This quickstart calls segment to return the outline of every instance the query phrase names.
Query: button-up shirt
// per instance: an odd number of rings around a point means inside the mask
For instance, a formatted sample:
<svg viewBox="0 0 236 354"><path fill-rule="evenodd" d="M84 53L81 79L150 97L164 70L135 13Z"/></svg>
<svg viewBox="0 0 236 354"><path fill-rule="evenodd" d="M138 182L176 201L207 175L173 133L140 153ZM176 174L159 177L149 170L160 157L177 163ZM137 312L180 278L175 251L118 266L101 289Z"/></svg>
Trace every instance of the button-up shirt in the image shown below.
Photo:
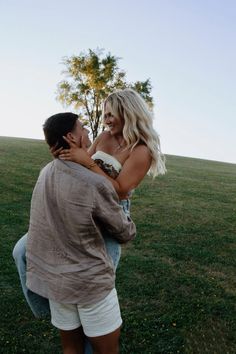
<svg viewBox="0 0 236 354"><path fill-rule="evenodd" d="M115 285L115 276L112 262L106 251L104 240L102 236L102 230L104 230L121 243L127 242L135 237L136 231L135 225L130 218L126 216L118 202L118 197L112 185L105 177L98 175L78 164L71 162L66 162L56 159L42 169L34 189L31 202L30 223L28 235L26 256L27 260L27 285L29 289L40 295L61 303L75 303L83 306L92 305L106 297Z"/></svg>

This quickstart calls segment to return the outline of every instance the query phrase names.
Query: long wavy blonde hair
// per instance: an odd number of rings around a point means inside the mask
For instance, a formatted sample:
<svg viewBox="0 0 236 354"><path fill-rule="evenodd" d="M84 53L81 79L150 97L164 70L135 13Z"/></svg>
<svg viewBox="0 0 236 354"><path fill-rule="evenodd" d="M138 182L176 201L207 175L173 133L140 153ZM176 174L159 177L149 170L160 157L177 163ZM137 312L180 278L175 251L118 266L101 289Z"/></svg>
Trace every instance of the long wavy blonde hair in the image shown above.
<svg viewBox="0 0 236 354"><path fill-rule="evenodd" d="M144 143L150 151L152 159L151 167L148 174L152 175L154 177L161 174L165 174L166 170L165 163L165 158L161 151L159 136L153 127L153 119L152 114L149 110L147 105L142 97L138 93L131 89L125 89L116 91L109 95L105 100L103 106L103 117L106 104L109 104L109 106L113 115L124 119L123 136L126 143L127 147L133 149L138 143Z"/></svg>

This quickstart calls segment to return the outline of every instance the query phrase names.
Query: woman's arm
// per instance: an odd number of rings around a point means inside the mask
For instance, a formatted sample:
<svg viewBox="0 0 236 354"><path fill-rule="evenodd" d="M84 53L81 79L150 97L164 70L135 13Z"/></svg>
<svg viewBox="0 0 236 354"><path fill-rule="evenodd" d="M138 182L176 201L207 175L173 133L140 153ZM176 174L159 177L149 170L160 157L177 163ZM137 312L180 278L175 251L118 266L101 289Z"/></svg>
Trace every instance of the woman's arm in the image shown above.
<svg viewBox="0 0 236 354"><path fill-rule="evenodd" d="M126 198L128 193L137 186L142 180L148 171L150 167L151 163L151 157L150 153L148 149L145 145L140 145L135 147L128 158L125 162L119 175L115 180L106 174L99 166L95 164L89 153L86 151L84 147L80 148L77 147L76 144L65 138L70 146L70 150L66 149L60 154L60 158L64 160L68 160L76 162L81 164L92 171L101 175L107 178L113 185L121 200L122 199Z"/></svg>
<svg viewBox="0 0 236 354"><path fill-rule="evenodd" d="M125 162L120 173L116 179L117 186L118 190L118 194L124 194L130 191L138 186L145 176L150 168L152 160L150 152L146 145L137 145L130 154L130 155Z"/></svg>

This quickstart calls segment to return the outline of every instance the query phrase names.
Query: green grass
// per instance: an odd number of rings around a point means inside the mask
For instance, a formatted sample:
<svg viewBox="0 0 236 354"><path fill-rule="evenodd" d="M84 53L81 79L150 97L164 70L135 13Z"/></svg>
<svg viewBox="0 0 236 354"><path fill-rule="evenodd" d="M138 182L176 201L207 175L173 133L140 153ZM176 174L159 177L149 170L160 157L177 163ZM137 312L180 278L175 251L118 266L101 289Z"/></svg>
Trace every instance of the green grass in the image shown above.
<svg viewBox="0 0 236 354"><path fill-rule="evenodd" d="M124 322L121 341L121 353L137 354L204 353L217 354L236 353L235 334L236 333L235 318L235 258L236 210L236 165L210 161L172 156L167 156L168 174L153 181L147 177L132 196L132 215L137 226L138 234L136 240L123 248L123 254L117 273L117 288ZM12 249L17 239L27 231L28 226L30 202L32 190L40 169L51 159L47 146L44 142L25 139L7 138L1 137L0 142L0 156L1 174L0 178L1 206L1 276L0 311L1 315L0 346L0 353L27 353L48 354L61 352L58 334L48 320L35 320L23 299L16 270L11 255Z"/></svg>

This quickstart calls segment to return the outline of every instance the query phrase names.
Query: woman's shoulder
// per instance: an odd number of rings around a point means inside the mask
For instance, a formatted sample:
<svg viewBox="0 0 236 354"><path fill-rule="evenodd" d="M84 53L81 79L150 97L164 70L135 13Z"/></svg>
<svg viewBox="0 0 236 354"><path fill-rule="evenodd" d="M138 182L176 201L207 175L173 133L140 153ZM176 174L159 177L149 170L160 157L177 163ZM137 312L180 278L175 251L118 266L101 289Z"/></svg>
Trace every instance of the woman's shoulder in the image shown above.
<svg viewBox="0 0 236 354"><path fill-rule="evenodd" d="M95 145L101 142L102 141L106 140L111 138L111 135L109 131L104 131L102 132L98 135L97 136L94 140L93 143L93 145Z"/></svg>
<svg viewBox="0 0 236 354"><path fill-rule="evenodd" d="M131 153L138 154L147 155L145 156L150 156L151 154L150 150L149 149L146 144L142 143L141 143L137 145L131 150Z"/></svg>
<svg viewBox="0 0 236 354"><path fill-rule="evenodd" d="M151 152L148 147L144 144L138 144L132 149L131 149L128 160L129 160L131 164L134 164L140 167L140 166L148 164L149 165L151 164L152 158Z"/></svg>
<svg viewBox="0 0 236 354"><path fill-rule="evenodd" d="M110 139L111 137L111 135L109 131L105 130L104 131L100 133L96 139L99 141L106 139Z"/></svg>
<svg viewBox="0 0 236 354"><path fill-rule="evenodd" d="M96 138L95 147L96 151L100 149L101 150L105 150L103 151L109 150L109 146L111 145L112 141L112 137L109 131L103 131L103 132L99 134L100 135Z"/></svg>
<svg viewBox="0 0 236 354"><path fill-rule="evenodd" d="M100 145L104 145L104 141L105 143L109 140L110 134L110 133L106 131L103 131L97 136L88 150L88 152L90 155L90 156L94 154L97 150Z"/></svg>

